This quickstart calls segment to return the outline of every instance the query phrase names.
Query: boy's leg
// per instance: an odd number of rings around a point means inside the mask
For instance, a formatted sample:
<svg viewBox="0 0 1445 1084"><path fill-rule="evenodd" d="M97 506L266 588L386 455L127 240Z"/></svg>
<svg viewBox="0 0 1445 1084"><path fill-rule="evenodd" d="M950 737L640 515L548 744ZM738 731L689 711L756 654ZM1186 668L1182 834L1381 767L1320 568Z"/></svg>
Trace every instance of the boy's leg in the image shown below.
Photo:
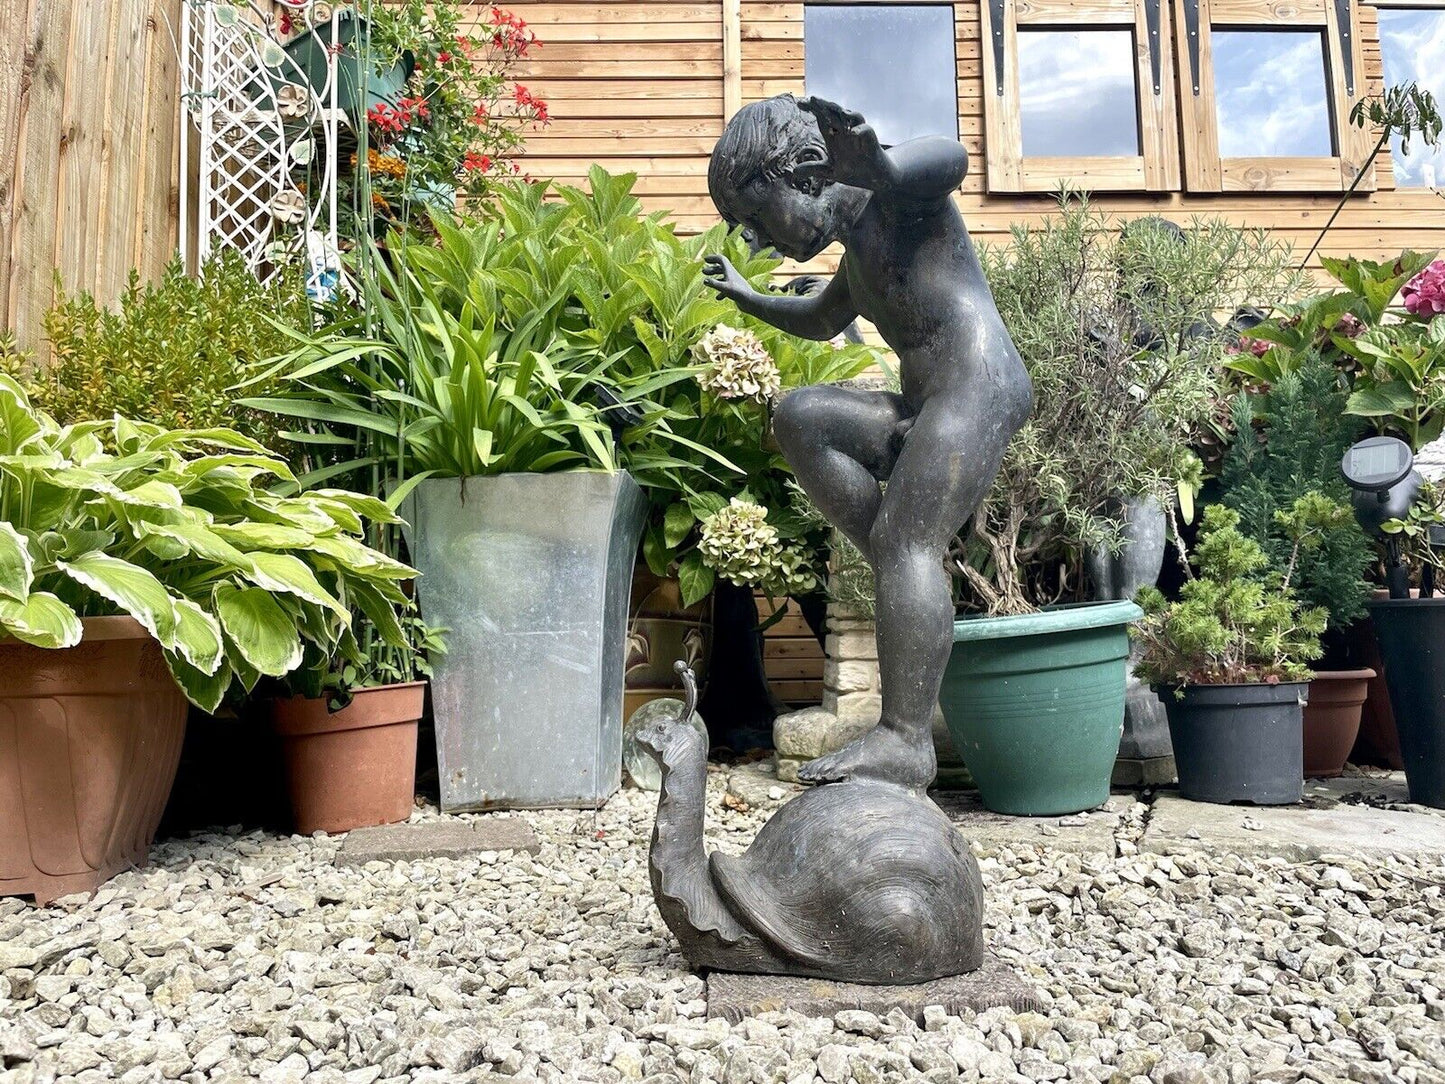
<svg viewBox="0 0 1445 1084"><path fill-rule="evenodd" d="M879 725L852 744L803 766L800 777L817 783L854 777L881 778L907 786L926 787L937 772L932 741L932 718L952 644L953 605L950 579L943 563L948 544L983 499L996 474L1009 434L995 432L998 422L972 403L930 399L909 433L895 465L870 536L870 558L876 579L876 622L883 705Z"/></svg>
<svg viewBox="0 0 1445 1084"><path fill-rule="evenodd" d="M802 487L831 524L839 528L865 556L869 556L870 536L883 498L878 479L888 476L899 450L894 434L904 419L902 397L894 393L815 385L794 390L780 402L773 424L774 434Z"/></svg>

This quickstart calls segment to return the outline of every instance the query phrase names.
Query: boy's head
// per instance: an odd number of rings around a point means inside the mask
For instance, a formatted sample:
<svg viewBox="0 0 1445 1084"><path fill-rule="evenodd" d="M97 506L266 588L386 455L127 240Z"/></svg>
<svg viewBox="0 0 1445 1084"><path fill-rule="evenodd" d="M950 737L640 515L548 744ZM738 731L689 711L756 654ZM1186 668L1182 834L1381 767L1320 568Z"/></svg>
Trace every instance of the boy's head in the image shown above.
<svg viewBox="0 0 1445 1084"><path fill-rule="evenodd" d="M709 193L723 219L750 232L756 248L773 248L797 260L811 259L840 234L839 198L841 186L813 175L798 176L793 172L799 163L827 161L827 152L815 117L799 108L794 96L786 94L746 105L732 118L711 154L708 176Z"/></svg>

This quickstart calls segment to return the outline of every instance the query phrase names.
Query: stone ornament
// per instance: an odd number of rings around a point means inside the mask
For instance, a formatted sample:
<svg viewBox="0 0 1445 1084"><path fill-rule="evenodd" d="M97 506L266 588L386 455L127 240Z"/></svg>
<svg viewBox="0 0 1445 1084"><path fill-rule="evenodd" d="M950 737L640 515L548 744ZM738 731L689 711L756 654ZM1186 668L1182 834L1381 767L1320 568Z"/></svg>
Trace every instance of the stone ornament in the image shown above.
<svg viewBox="0 0 1445 1084"><path fill-rule="evenodd" d="M708 284L746 313L793 334L828 342L861 316L870 319L900 359L901 391L824 386L804 387L781 399L774 420L775 438L812 501L870 562L877 588L877 653L881 682L881 720L851 743L803 766L799 778L822 784L779 808L741 858L705 853L703 842L707 742L675 718L660 720L637 734L659 756L663 781L650 861L657 907L694 966L714 970L784 974L876 985L916 984L977 970L983 961L981 880L968 844L925 793L937 770L931 725L952 644L953 601L943 555L993 483L1007 444L1032 411L1032 384L996 308L953 196L968 170L968 154L955 140L930 136L885 149L862 116L825 100L784 95L745 106L729 123L709 162L709 191L723 218L746 231L752 245L808 261L836 241L846 248L836 275L820 288L801 293L759 292L719 254L704 261Z"/></svg>
<svg viewBox="0 0 1445 1084"><path fill-rule="evenodd" d="M692 965L708 970L795 975L864 984L908 985L972 971L984 962L982 930L983 891L979 869L967 842L933 801L911 789L881 780L857 779L810 789L780 807L740 858L704 850L704 831L708 742L705 730L686 724L696 705L696 686L690 671L678 664L688 694L681 710L640 727L634 739L656 755L661 769L661 791L649 860L654 899Z"/></svg>

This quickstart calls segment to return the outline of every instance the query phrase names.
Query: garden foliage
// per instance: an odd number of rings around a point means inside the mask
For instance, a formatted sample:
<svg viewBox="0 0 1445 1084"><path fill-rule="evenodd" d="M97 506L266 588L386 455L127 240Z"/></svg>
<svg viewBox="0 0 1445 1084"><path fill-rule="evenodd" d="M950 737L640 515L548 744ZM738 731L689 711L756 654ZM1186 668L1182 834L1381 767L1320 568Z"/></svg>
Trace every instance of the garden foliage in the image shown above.
<svg viewBox="0 0 1445 1084"><path fill-rule="evenodd" d="M1416 449L1440 436L1445 424L1445 319L1437 318L1436 299L1445 310L1445 263L1419 253L1407 252L1388 262L1324 258L1321 264L1344 289L1317 293L1301 303L1283 305L1278 316L1252 329L1229 365L1257 384L1273 385L1285 374L1296 370L1319 357L1339 370L1350 393L1344 410L1367 420L1376 432L1400 437Z"/></svg>
<svg viewBox="0 0 1445 1084"><path fill-rule="evenodd" d="M1326 612L1330 628L1343 628L1364 615L1368 588L1364 577L1371 558L1371 546L1349 510L1350 491L1339 468L1343 455L1365 427L1364 419L1344 413L1347 396L1336 371L1316 356L1293 372L1284 375L1265 393L1258 396L1239 395L1234 409L1235 438L1228 451L1220 477L1222 501L1240 514L1240 530L1263 547L1273 569L1282 572L1293 556L1295 560L1294 583L1303 602ZM1312 546L1298 552L1276 515L1310 493L1337 506L1337 526Z"/></svg>
<svg viewBox="0 0 1445 1084"><path fill-rule="evenodd" d="M566 186L503 185L472 222L436 215L434 245L395 234L371 253L361 314L317 333L296 329L290 349L259 373L257 381L286 380L281 394L244 399L245 405L304 420L323 465L302 480L311 483L359 469L375 469L401 488L422 477L581 469L629 469L650 494L654 513L642 549L658 575L678 567L689 602L706 594L719 570L697 549L705 522L725 511L734 497L761 506L779 544L756 584L794 590L821 571L827 528L809 512L782 459L767 441L772 391L854 376L874 359L867 348L802 342L752 320L704 288L700 263L705 252L726 251L742 272L761 285L777 262L749 255L741 238L719 227L682 239L660 214L642 216L630 175L614 177L594 166L588 191Z"/></svg>
<svg viewBox="0 0 1445 1084"><path fill-rule="evenodd" d="M1146 615L1130 632L1143 648L1136 672L1145 682L1170 689L1190 685L1233 684L1307 680L1311 675L1306 663L1321 654L1319 639L1327 620L1323 609L1302 607L1291 587L1292 559L1282 573L1274 571L1262 546L1239 531L1240 514L1221 504L1205 508L1193 561L1199 573L1182 587L1178 601L1168 602L1156 588L1145 587L1137 598ZM1297 554L1316 548L1327 533L1341 526L1341 507L1314 493L1275 515Z"/></svg>
<svg viewBox="0 0 1445 1084"><path fill-rule="evenodd" d="M0 378L0 632L44 648L70 647L82 638L81 617L129 614L160 643L176 680L194 705L214 711L229 691L250 692L263 677L281 678L304 666L326 666L333 659L365 664L352 629L352 608L361 611L385 639L402 649L409 644L398 616L408 603L400 585L415 572L362 543L367 521L391 521L389 507L373 497L332 489L282 497L267 491L269 482L291 480L290 468L255 442L228 429L174 430L121 418L62 426L31 404L18 381Z"/></svg>
<svg viewBox="0 0 1445 1084"><path fill-rule="evenodd" d="M1121 231L1084 201L1064 197L1058 213L1036 228L1017 228L1008 244L982 251L990 287L1034 384L1034 416L1012 441L997 479L952 558L964 608L997 613L1025 613L1039 606L1083 597L1081 555L1092 546L1118 550L1122 527L1109 510L1119 497L1154 496L1170 508L1181 490L1187 498L1200 481L1200 464L1188 447L1215 410L1226 342L1213 318L1248 303L1270 305L1298 292L1302 279L1290 266L1289 251L1259 231L1241 230L1217 220L1196 221L1185 230L1148 218Z"/></svg>
<svg viewBox="0 0 1445 1084"><path fill-rule="evenodd" d="M289 341L273 321L310 322L310 309L298 276L283 276L270 285L262 285L237 253L227 250L209 259L198 278L189 276L178 258L170 263L157 283L142 286L135 271L116 307L105 307L87 292L62 297L43 320L51 354L43 369L33 370L11 352L6 370L25 383L32 403L65 424L120 415L174 429L229 427L276 450L284 447L274 416L237 408L231 387L248 376L254 363L288 347Z"/></svg>

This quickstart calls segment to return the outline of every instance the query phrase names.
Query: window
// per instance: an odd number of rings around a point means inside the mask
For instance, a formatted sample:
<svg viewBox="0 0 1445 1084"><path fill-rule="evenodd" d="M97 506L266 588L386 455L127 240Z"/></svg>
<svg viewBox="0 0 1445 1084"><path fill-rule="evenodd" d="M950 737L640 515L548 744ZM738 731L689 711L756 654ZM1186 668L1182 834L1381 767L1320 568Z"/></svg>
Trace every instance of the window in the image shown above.
<svg viewBox="0 0 1445 1084"><path fill-rule="evenodd" d="M1096 190L1167 190L1179 187L1178 131L1167 0L982 0L984 95L989 190L1001 192L1045 192L1064 184Z"/></svg>
<svg viewBox="0 0 1445 1084"><path fill-rule="evenodd" d="M1181 0L1177 25L1186 186L1193 191L1339 191L1349 186L1369 150L1369 133L1348 123L1350 110L1364 93L1357 20L1351 0L1301 0L1286 7L1269 0ZM1366 176L1359 187L1373 188L1372 178Z"/></svg>
<svg viewBox="0 0 1445 1084"><path fill-rule="evenodd" d="M865 116L886 146L927 134L958 138L958 101L954 12L952 4L850 4L812 3L804 8L805 81L807 94L835 101Z"/></svg>
<svg viewBox="0 0 1445 1084"><path fill-rule="evenodd" d="M1438 103L1445 105L1445 7L1380 8L1377 13L1385 82L1390 86L1414 81L1434 95ZM1411 141L1409 155L1404 155L1399 136L1391 140L1395 183L1397 187L1445 187L1445 147L1428 148L1417 138Z"/></svg>

